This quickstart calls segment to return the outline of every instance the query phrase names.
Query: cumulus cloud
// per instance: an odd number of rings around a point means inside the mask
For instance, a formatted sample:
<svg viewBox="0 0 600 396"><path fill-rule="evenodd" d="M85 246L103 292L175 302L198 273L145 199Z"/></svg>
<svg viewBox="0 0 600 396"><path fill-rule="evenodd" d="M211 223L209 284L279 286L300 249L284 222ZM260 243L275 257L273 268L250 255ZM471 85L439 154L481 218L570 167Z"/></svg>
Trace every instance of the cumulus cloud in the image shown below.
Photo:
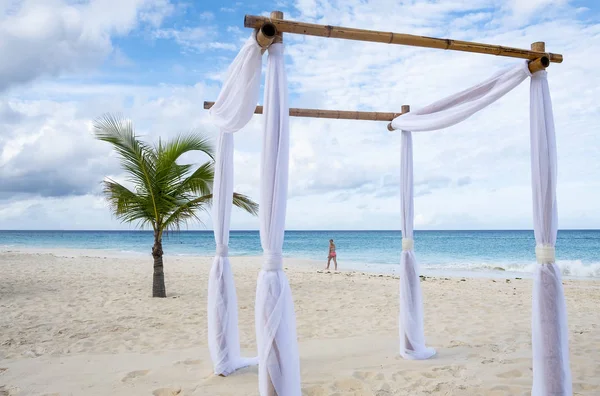
<svg viewBox="0 0 600 396"><path fill-rule="evenodd" d="M140 24L145 23L156 27L173 9L168 0L91 0L87 2L72 2L64 0L3 0L0 15L0 61L0 92L17 85L30 82L42 76L55 77L67 72L80 71L96 67L115 50L110 37L126 35Z"/></svg>
<svg viewBox="0 0 600 396"><path fill-rule="evenodd" d="M228 41L217 41L208 30L159 25L160 17L142 16L154 6L158 15L168 15L168 7L161 10L157 2L130 1L138 6L132 16L104 23L93 41L81 42L81 63L66 60L39 67L43 70L24 73L25 66L3 71L15 94L0 101L0 228L113 228L124 227L114 222L98 193L99 183L106 174L121 178L119 164L107 145L92 139L89 121L104 112L121 112L133 119L138 131L150 140L195 128L215 137L216 133L200 103L217 98L219 79L236 52L203 57L210 70L193 85L162 83L139 85L98 82L80 84L54 79L18 87L17 81L31 81L41 75L57 75L84 64L90 53L88 66L114 51L111 37L129 32L141 23L151 24L156 37L177 42L185 49L196 51L219 47L239 47L239 36L248 33L242 29L230 28L235 37ZM600 49L600 24L591 23L583 10L574 9L568 1L537 1L525 9L517 2L499 3L493 0L451 2L363 0L334 1L298 0L284 10L290 19L526 47L532 42L546 40L548 51L564 53L566 63L548 68L554 106L558 145L559 213L561 227L597 227L600 212L596 197L600 194L600 158L596 149L600 138L593 127L600 119L600 78L593 68ZM420 229L532 228L529 151L528 86L527 82L490 107L465 122L441 132L414 133L415 225ZM292 107L394 111L408 103L414 109L479 82L501 68L521 60L472 54L285 34ZM290 181L287 223L289 229L342 228L399 229L399 208L400 134L387 131L384 123L313 119L291 119ZM235 189L258 199L262 117L257 115L235 138ZM257 220L236 210L231 227L257 229ZM66 209L79 223L74 225L59 218ZM47 41L36 34L32 38L41 48ZM24 12L15 7L14 16ZM31 57L17 57L22 63Z"/></svg>

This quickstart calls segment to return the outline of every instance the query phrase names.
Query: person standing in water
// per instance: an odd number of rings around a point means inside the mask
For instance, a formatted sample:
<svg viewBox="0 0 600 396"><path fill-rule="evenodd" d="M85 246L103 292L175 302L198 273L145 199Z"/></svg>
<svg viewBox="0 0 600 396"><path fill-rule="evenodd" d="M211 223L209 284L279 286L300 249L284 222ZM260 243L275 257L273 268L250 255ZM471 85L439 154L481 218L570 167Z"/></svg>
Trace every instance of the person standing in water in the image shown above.
<svg viewBox="0 0 600 396"><path fill-rule="evenodd" d="M331 260L333 259L334 263L334 268L337 272L337 267L336 248L333 239L330 239L329 244L329 249L328 260L326 269L329 269Z"/></svg>

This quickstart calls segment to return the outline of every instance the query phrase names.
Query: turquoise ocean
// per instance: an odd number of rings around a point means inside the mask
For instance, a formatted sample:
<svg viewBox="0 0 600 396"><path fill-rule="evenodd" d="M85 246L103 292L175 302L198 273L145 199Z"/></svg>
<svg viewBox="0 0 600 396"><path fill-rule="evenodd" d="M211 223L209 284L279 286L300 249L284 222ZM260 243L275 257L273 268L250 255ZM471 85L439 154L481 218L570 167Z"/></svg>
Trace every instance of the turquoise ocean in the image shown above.
<svg viewBox="0 0 600 396"><path fill-rule="evenodd" d="M535 261L533 232L525 230L512 231L415 231L415 249L422 273L436 275L442 274L479 275L483 276L516 273L526 276L532 271ZM285 231L284 256L326 261L329 239L335 240L340 268L357 270L395 272L400 259L401 235L400 231ZM84 249L100 254L107 252L149 256L153 239L151 231L0 231L0 250L39 249ZM566 277L600 278L600 230L561 230L558 234L556 250L557 263ZM213 231L182 231L166 235L163 242L166 257L183 255L212 256L215 250ZM230 238L230 256L260 256L261 250L258 231L232 231Z"/></svg>

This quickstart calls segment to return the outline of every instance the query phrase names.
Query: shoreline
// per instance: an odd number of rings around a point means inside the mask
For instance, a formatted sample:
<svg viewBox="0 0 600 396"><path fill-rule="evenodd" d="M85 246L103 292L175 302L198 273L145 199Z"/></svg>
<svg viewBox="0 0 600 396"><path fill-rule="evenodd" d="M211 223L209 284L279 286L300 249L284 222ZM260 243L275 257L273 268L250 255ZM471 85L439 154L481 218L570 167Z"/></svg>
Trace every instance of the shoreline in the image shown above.
<svg viewBox="0 0 600 396"><path fill-rule="evenodd" d="M0 254L12 253L26 255L36 255L45 254L57 257L77 258L126 259L149 259L152 255L139 252L126 252L114 249L101 249L91 248L87 249L65 248L5 247L0 245ZM514 279L520 278L532 279L532 271L514 271L493 268L470 269L454 268L420 268L420 275L433 278L440 277L482 279L501 279L505 278ZM363 272L367 274L380 274L397 276L397 265L364 263L353 261L340 262L340 272ZM284 265L293 265L302 268L324 270L327 260L316 260L307 258L287 256L284 255ZM189 254L170 254L166 253L164 257L166 261L173 259L213 259L213 255ZM562 274L562 278L566 280L581 281L600 281L600 277L588 276L571 276ZM231 260L245 259L260 260L261 255L231 255Z"/></svg>

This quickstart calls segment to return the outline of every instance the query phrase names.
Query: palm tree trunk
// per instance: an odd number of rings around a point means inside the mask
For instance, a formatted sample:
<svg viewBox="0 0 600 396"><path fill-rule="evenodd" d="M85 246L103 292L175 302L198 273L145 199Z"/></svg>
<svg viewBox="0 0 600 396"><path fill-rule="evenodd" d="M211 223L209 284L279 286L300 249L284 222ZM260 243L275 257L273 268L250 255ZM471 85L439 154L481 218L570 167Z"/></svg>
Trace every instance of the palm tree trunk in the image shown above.
<svg viewBox="0 0 600 396"><path fill-rule="evenodd" d="M154 245L152 249L152 255L154 259L153 289L153 297L166 297L166 292L164 276L163 267L163 258L162 239L160 235L155 231L155 236Z"/></svg>

